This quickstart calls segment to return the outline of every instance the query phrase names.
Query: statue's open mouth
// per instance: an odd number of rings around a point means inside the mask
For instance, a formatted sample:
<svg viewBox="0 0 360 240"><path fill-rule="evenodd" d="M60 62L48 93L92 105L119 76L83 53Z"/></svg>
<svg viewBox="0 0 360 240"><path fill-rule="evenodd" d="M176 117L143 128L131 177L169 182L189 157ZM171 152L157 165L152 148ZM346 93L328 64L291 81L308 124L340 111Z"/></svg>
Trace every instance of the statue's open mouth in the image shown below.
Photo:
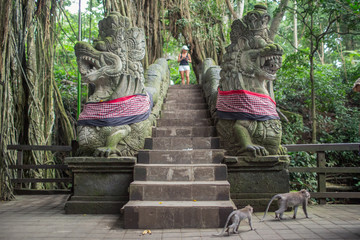
<svg viewBox="0 0 360 240"><path fill-rule="evenodd" d="M277 70L281 67L282 63L282 56L280 55L270 55L266 56L260 56L260 66L262 70L269 74L274 75L276 74Z"/></svg>
<svg viewBox="0 0 360 240"><path fill-rule="evenodd" d="M79 60L79 70L82 75L86 77L94 73L99 69L101 68L99 61L89 56L81 56Z"/></svg>
<svg viewBox="0 0 360 240"><path fill-rule="evenodd" d="M85 81L95 81L102 78L106 76L115 77L120 75L122 67L122 62L119 56L111 52L103 52L97 50L87 43L82 42L78 42L75 46L75 52L77 57L78 65L79 70L81 74Z"/></svg>

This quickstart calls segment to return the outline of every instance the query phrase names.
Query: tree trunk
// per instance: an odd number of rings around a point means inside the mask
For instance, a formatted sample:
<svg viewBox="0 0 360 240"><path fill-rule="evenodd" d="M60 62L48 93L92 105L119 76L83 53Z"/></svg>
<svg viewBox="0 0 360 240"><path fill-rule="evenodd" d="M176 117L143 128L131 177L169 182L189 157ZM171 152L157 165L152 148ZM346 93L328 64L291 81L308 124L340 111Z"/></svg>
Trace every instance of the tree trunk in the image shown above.
<svg viewBox="0 0 360 240"><path fill-rule="evenodd" d="M89 43L91 43L92 31L92 0L90 0L89 7L90 11L89 22Z"/></svg>
<svg viewBox="0 0 360 240"><path fill-rule="evenodd" d="M16 155L14 151L7 151L7 145L16 143L18 140L18 134L16 134L14 116L15 110L15 103L16 95L13 94L13 85L16 81L10 81L11 64L10 57L14 55L12 40L9 34L12 28L11 22L13 10L12 5L13 7L12 1L4 0L0 0L0 4L2 7L0 10L0 137L0 200L10 200L14 198L12 187L9 180L10 178L14 177L14 173L10 171L7 166L15 163Z"/></svg>
<svg viewBox="0 0 360 240"><path fill-rule="evenodd" d="M232 15L234 19L238 19L238 16L236 12L234 11L232 6L230 0L225 0L226 4L227 4L228 8Z"/></svg>
<svg viewBox="0 0 360 240"><path fill-rule="evenodd" d="M296 0L294 2L294 19L293 17L294 21L294 42L295 52L298 52L298 31L297 26L298 28L297 19L297 12L296 14L297 8L297 4Z"/></svg>
<svg viewBox="0 0 360 240"><path fill-rule="evenodd" d="M319 58L321 64L323 65L325 64L324 49L324 41L321 41L321 43L317 51ZM319 23L320 29L322 29L322 25L323 24Z"/></svg>
<svg viewBox="0 0 360 240"><path fill-rule="evenodd" d="M12 189L8 178L13 178L15 173L7 169L7 166L16 162L16 151L6 151L6 145L13 144L46 145L51 143L56 134L65 135L69 144L73 136L71 124L63 124L61 130L67 134L53 132L55 117L55 112L62 112L63 108L60 94L54 95L54 92L58 91L53 74L54 58L54 46L56 15L56 0L23 1L19 0L10 1L0 0L1 5L0 28L0 68L1 72L0 79L0 136L0 176L1 184L0 189L1 199L9 200L12 196ZM25 164L38 164L51 163L53 160L52 153L36 151L24 155ZM48 170L46 175L41 171L32 171L22 177L50 177L55 173ZM58 114L60 122L69 122L66 114ZM42 188L46 185L39 185L38 188ZM34 188L36 186L28 185L28 187Z"/></svg>
<svg viewBox="0 0 360 240"><path fill-rule="evenodd" d="M317 52L318 54L321 65L324 65L325 63L324 48L324 42L322 41L319 48Z"/></svg>
<svg viewBox="0 0 360 240"><path fill-rule="evenodd" d="M289 0L281 0L281 1L275 15L274 15L269 31L270 31L269 36L269 38L273 41L277 32L281 22L286 10L287 5Z"/></svg>
<svg viewBox="0 0 360 240"><path fill-rule="evenodd" d="M245 0L237 0L237 6L238 4L237 13L239 19L240 17L240 20L243 16L244 10Z"/></svg>
<svg viewBox="0 0 360 240"><path fill-rule="evenodd" d="M313 34L311 31L310 38L310 53L309 57L310 63L310 72L311 92L311 110L312 130L312 142L313 144L317 143L317 129L316 110L316 102L315 89L314 70L314 54L315 52L314 47ZM312 32L313 30L313 13L311 13L310 16L310 26Z"/></svg>
<svg viewBox="0 0 360 240"><path fill-rule="evenodd" d="M24 104L21 102L25 99L21 79L21 71L20 67L24 55L20 52L18 47L23 40L23 25L24 19L22 13L20 16L20 1L14 1L0 0L1 9L0 24L0 100L0 185L0 199L5 200L10 200L14 198L13 192L9 179L14 177L15 173L7 168L8 165L16 163L16 152L7 150L7 145L12 144L17 144L20 136L23 131L24 118L21 116Z"/></svg>
<svg viewBox="0 0 360 240"><path fill-rule="evenodd" d="M342 41L335 41L338 42L337 49L341 58L342 62L342 63L344 70L345 83L349 82L348 81L347 73L346 62L342 49L343 48L342 43ZM337 32L340 32L339 22L338 21L336 22L337 28ZM338 33L338 38L341 39L340 33L339 35Z"/></svg>

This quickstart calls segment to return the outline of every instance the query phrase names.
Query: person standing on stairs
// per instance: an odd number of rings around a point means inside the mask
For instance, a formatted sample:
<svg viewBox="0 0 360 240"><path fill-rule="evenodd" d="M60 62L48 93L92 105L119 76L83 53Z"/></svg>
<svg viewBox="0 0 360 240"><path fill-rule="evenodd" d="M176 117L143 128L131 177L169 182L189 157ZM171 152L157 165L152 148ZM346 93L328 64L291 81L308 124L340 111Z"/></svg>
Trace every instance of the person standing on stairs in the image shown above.
<svg viewBox="0 0 360 240"><path fill-rule="evenodd" d="M187 86L188 84L189 86L189 82L190 68L189 63L191 63L191 57L189 53L188 52L189 49L185 44L182 48L181 52L178 57L178 62L180 63L179 67L179 71L181 75L182 86L183 85L185 85L184 76L184 72L186 75Z"/></svg>

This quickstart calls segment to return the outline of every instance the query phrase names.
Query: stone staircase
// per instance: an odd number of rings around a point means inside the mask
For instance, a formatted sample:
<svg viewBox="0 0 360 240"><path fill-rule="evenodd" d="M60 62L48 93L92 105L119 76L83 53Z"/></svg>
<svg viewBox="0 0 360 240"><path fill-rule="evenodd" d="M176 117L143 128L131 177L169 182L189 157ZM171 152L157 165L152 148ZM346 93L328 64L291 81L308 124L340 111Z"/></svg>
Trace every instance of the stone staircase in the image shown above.
<svg viewBox="0 0 360 240"><path fill-rule="evenodd" d="M134 168L134 180L130 185L130 201L123 207L124 215L124 227L136 229L181 228L214 228L223 227L227 217L235 207L229 196L230 185L227 179L227 168L225 164L221 164L225 152L219 148L219 140L216 136L216 132L211 120L201 89L198 85L182 86L176 85L169 88L161 116L153 130L152 138L146 139L145 150L140 151L138 155L138 162Z"/></svg>

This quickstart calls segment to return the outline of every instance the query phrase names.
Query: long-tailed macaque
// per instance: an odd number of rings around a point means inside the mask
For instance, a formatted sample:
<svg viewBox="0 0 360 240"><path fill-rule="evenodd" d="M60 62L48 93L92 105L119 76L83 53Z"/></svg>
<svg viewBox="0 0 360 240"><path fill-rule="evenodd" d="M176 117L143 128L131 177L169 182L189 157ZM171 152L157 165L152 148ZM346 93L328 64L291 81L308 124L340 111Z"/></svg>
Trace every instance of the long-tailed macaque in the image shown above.
<svg viewBox="0 0 360 240"><path fill-rule="evenodd" d="M307 209L306 209L308 201L310 197L310 196L309 192L303 189L301 191L297 192L286 193L282 194L278 194L272 197L267 207L263 217L261 221L263 221L273 200L278 198L278 202L279 208L275 213L275 219L277 219L281 220L283 216L283 214L289 206L290 207L294 207L294 213L293 218L295 219L296 218L297 210L299 205L302 205L305 216L308 218Z"/></svg>
<svg viewBox="0 0 360 240"><path fill-rule="evenodd" d="M238 233L238 229L241 221L247 218L249 222L249 225L252 231L253 229L251 221L252 217L253 209L250 205L247 205L247 206L241 209L233 211L228 217L222 232L213 236L219 236L223 235L225 231L227 231L229 236L230 234L230 229L233 229L233 233ZM231 218L232 224L228 226L230 220Z"/></svg>

